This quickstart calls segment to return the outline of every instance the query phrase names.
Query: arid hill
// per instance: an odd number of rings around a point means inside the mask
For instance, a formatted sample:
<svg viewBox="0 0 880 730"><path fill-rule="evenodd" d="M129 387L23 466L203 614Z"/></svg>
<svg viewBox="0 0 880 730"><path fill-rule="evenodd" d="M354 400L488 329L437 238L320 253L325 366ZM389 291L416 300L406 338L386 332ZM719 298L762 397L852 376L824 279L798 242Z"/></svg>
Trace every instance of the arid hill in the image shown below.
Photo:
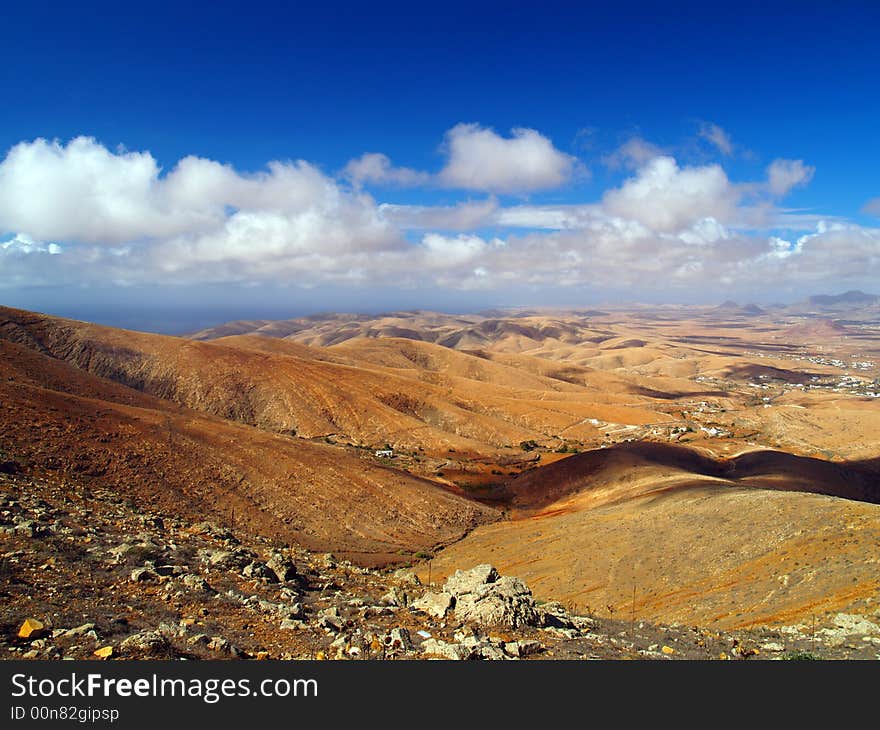
<svg viewBox="0 0 880 730"><path fill-rule="evenodd" d="M419 311L231 323L189 338L142 334L10 309L0 309L0 397L5 416L1 457L30 470L92 480L129 498L192 516L203 513L261 535L373 564L413 560L416 554L432 553L434 577L485 561L526 579L541 598L564 600L608 617L628 601L643 618L723 627L798 621L816 612L871 611L879 589L872 556L880 533L878 497L880 334L869 321L847 321L845 335L829 339L815 334L822 321L783 311L722 316L706 307L637 306L589 311L497 311L465 316ZM794 337L805 325L815 337Z"/></svg>
<svg viewBox="0 0 880 730"><path fill-rule="evenodd" d="M285 340L232 336L209 342L137 333L6 309L0 311L0 337L69 363L85 371L175 403L268 430L310 438L327 437L365 447L379 447L387 443L398 449L486 454L530 440L555 443L591 438L597 431L588 419L637 424L671 420L667 414L650 409L650 399L641 395L639 383L615 377L612 389L607 375L584 369L551 368L534 374L508 364L424 342L393 339L356 339L332 348L319 348ZM613 393L611 401L596 392Z"/></svg>
<svg viewBox="0 0 880 730"><path fill-rule="evenodd" d="M185 408L86 372L30 348L0 339L0 399L3 421L2 456L37 472L67 473L111 486L124 496L193 517L209 515L226 524L237 524L257 534L343 555L368 563L405 560L410 554L455 541L477 524L498 518L492 510L456 496L430 482L365 459L346 449L276 434Z"/></svg>
<svg viewBox="0 0 880 730"><path fill-rule="evenodd" d="M648 444L628 444L620 447L573 456L510 481L513 511L509 520L482 527L441 553L432 563L433 574L441 579L457 566L481 557L528 580L539 597L558 599L578 610L607 616L632 612L640 618L733 628L785 622L839 611L876 612L880 585L874 549L880 539L880 505L825 495L879 499L877 463L841 465L769 451L750 452L724 462L689 449Z"/></svg>

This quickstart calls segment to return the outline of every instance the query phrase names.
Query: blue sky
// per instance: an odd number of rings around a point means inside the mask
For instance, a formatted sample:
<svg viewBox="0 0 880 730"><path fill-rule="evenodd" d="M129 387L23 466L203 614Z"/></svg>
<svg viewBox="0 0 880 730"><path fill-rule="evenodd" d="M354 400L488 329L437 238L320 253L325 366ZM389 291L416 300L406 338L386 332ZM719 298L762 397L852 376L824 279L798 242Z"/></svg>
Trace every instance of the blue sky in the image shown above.
<svg viewBox="0 0 880 730"><path fill-rule="evenodd" d="M426 307L456 309L509 304L583 304L608 300L711 301L730 297L769 301L852 287L872 288L880 269L880 148L876 4L606 3L449 3L425 10L411 4L188 3L134 5L34 3L5 9L0 87L0 303L120 324L172 331L238 316L288 316L306 311Z"/></svg>

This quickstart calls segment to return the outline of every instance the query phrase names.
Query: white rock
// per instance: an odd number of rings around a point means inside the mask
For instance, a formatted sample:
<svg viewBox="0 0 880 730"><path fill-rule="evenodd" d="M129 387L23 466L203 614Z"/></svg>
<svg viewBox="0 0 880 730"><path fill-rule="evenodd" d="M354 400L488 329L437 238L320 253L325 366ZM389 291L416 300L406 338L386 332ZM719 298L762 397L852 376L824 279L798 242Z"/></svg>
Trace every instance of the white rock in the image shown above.
<svg viewBox="0 0 880 730"><path fill-rule="evenodd" d="M452 594L444 591L439 593L429 592L419 599L411 604L412 607L423 611L429 615L436 618L443 618L447 613L455 604L455 599Z"/></svg>

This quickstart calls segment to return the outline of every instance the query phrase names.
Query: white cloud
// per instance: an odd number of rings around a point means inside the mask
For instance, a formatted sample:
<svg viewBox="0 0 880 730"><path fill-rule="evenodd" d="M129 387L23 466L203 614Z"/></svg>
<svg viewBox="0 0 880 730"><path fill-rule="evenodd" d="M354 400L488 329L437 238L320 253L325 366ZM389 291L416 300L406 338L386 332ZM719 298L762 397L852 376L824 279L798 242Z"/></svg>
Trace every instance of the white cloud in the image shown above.
<svg viewBox="0 0 880 730"><path fill-rule="evenodd" d="M427 206L382 204L378 207L383 217L397 226L408 229L469 230L481 227L494 221L496 213L499 209L498 201L494 197L478 201L467 201L451 206Z"/></svg>
<svg viewBox="0 0 880 730"><path fill-rule="evenodd" d="M4 241L0 241L0 249L7 251L11 254L19 253L23 254L38 253L47 253L51 255L60 255L63 251L62 247L55 243L47 243L35 240L26 234L19 233L9 240Z"/></svg>
<svg viewBox="0 0 880 730"><path fill-rule="evenodd" d="M716 147L723 155L728 157L732 155L734 150L734 146L729 134L717 124L707 122L702 124L698 133L700 137L706 140Z"/></svg>
<svg viewBox="0 0 880 730"><path fill-rule="evenodd" d="M0 230L14 231L42 239L65 240L112 245L144 239L203 234L226 226L228 209L283 214L293 221L298 215L307 220L339 215L339 210L375 207L367 197L345 195L334 181L306 162L269 162L266 171L245 175L214 161L193 157L183 158L167 176L160 177L160 167L149 152L111 152L92 138L78 137L65 146L42 139L15 145L0 165Z"/></svg>
<svg viewBox="0 0 880 730"><path fill-rule="evenodd" d="M803 160L776 159L767 167L767 188L772 195L780 197L784 196L796 187L805 185L811 180L816 168L804 164Z"/></svg>
<svg viewBox="0 0 880 730"><path fill-rule="evenodd" d="M810 180L814 170L799 160L775 160L763 181L732 182L720 165L687 167L649 147L627 147L628 164L641 163L628 179L593 202L558 205L525 204L503 207L495 197L443 205L379 204L357 186L340 183L305 161L271 162L259 173L244 173L212 160L187 156L165 174L149 152L110 151L91 138L79 138L66 145L40 140L15 146L0 166L0 251L0 288L38 284L254 282L308 286L337 283L393 287L444 287L451 290L579 286L597 288L680 289L713 292L719 281L777 288L781 282L862 280L880 274L880 230L775 207L777 197ZM484 172L494 187L549 178L525 174L521 157L512 162L501 153L519 154L518 139L529 149L536 135L557 155L546 138L526 131L507 140L471 124L460 131L491 161L499 139L501 166ZM397 169L379 159L376 174L391 174ZM450 148L450 165L468 155Z"/></svg>
<svg viewBox="0 0 880 730"><path fill-rule="evenodd" d="M573 229L586 227L595 219L604 215L599 205L593 204L581 205L526 205L512 206L498 211L496 222L500 225L513 228L527 228L557 230Z"/></svg>
<svg viewBox="0 0 880 730"><path fill-rule="evenodd" d="M432 266L442 268L454 267L463 263L472 261L486 252L491 245L481 238L473 235L460 235L453 237L448 237L432 233L424 236L421 243L426 263Z"/></svg>
<svg viewBox="0 0 880 730"><path fill-rule="evenodd" d="M511 137L505 138L490 129L474 124L459 124L447 132L445 145L449 160L439 174L439 181L450 187L494 193L522 193L559 187L569 181L577 168L575 158L556 149L550 140L533 129L514 128Z"/></svg>
<svg viewBox="0 0 880 730"><path fill-rule="evenodd" d="M609 214L636 221L657 232L672 232L680 230L703 218L710 217L726 223L734 218L741 193L728 179L723 169L718 165L681 169L673 158L664 156L653 159L620 187L606 192L602 202L604 210Z"/></svg>
<svg viewBox="0 0 880 730"><path fill-rule="evenodd" d="M113 154L90 138L78 137L63 148L59 143L38 139L31 143L24 142L13 147L0 165L0 230L21 232L39 239L74 238L87 241L120 241L132 238L131 231L157 233L184 225L184 221L164 219L159 214L154 188L159 171L157 163L149 153L125 152Z"/></svg>
<svg viewBox="0 0 880 730"><path fill-rule="evenodd" d="M149 153L111 152L93 139L80 137L65 145L40 139L15 146L0 166L0 230L17 231L18 252L26 251L20 241L51 239L110 247L107 256L82 246L65 262L86 261L86 251L99 277L103 267L113 279L176 275L185 279L234 280L304 274L355 266L351 259L404 246L399 230L383 219L370 195L345 193L335 182L304 161L268 163L266 171L247 175L213 161L190 156L180 161L170 173L161 177L159 166Z"/></svg>
<svg viewBox="0 0 880 730"><path fill-rule="evenodd" d="M360 157L349 161L343 171L343 176L350 180L356 186L372 183L382 185L406 187L422 185L430 181L431 175L425 172L403 167L394 167L389 157L380 153L366 153Z"/></svg>

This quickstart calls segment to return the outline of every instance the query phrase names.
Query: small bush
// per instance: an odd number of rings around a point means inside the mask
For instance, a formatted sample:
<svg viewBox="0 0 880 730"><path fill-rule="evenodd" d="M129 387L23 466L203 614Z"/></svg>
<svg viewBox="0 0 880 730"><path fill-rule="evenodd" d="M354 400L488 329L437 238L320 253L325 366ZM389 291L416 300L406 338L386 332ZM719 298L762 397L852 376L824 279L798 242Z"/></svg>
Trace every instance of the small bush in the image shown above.
<svg viewBox="0 0 880 730"><path fill-rule="evenodd" d="M795 651L790 653L783 655L782 659L785 660L811 660L809 661L821 660L821 657L806 651Z"/></svg>

